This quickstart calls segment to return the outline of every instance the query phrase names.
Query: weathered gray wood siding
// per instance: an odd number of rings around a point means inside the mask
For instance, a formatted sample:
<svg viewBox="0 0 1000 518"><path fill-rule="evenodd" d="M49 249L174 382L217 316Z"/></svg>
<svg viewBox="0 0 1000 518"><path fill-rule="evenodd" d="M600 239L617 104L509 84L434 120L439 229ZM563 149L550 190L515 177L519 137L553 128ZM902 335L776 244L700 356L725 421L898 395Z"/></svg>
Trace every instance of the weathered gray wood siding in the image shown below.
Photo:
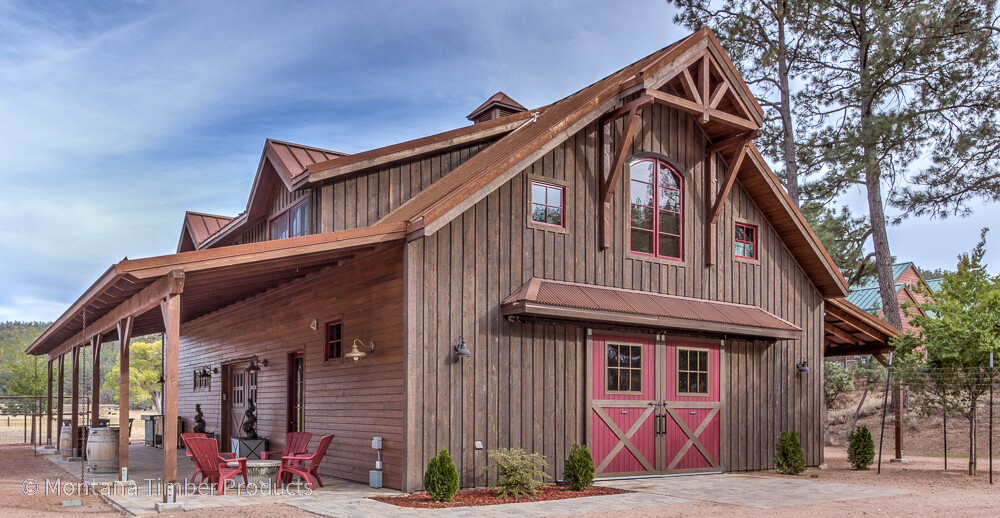
<svg viewBox="0 0 1000 518"><path fill-rule="evenodd" d="M727 340L721 460L729 471L771 468L773 447L780 430L799 430L809 465L822 463L822 298L744 190L736 184L718 222L716 266L705 267L705 138L692 117L656 105L646 108L631 153L654 152L671 159L684 172L684 262L658 260L627 254L627 171L615 189L612 245L606 252L598 250L598 124L591 124L434 234L411 241L406 248L407 468L404 483L407 489L417 488L427 460L445 446L452 452L466 486L487 483L480 470L486 463L486 452L474 450L474 441L481 440L487 448L514 447L545 454L552 477L561 477L563 458L574 440L583 442L585 426L584 329L572 326L510 323L500 315L499 302L532 276L757 305L805 329L803 340L765 343ZM550 178L566 185L567 232L531 228L527 222L529 177ZM759 226L759 261L733 259L734 219ZM451 349L463 335L473 356L456 362ZM794 365L802 356L814 367L811 375L798 375Z"/></svg>

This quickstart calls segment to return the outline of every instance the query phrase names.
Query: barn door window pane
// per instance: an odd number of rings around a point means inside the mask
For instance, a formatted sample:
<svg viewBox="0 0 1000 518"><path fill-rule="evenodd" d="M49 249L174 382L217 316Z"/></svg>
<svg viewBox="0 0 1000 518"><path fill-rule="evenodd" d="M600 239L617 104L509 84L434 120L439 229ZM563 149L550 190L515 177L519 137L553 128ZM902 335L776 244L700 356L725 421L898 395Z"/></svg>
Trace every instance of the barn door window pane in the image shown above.
<svg viewBox="0 0 1000 518"><path fill-rule="evenodd" d="M606 344L606 393L642 393L642 346L625 344Z"/></svg>
<svg viewBox="0 0 1000 518"><path fill-rule="evenodd" d="M702 349L692 349L678 348L677 353L677 393L687 395L709 395L709 351Z"/></svg>

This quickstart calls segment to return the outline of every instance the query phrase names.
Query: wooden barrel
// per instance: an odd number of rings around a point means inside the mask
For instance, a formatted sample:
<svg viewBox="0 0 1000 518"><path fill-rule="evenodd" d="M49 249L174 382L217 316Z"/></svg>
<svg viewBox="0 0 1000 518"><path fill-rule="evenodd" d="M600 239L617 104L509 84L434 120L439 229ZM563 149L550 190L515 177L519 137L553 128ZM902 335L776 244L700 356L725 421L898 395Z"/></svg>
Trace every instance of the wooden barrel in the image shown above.
<svg viewBox="0 0 1000 518"><path fill-rule="evenodd" d="M96 427L90 429L86 445L86 455L89 471L93 473L117 473L119 466L119 427Z"/></svg>
<svg viewBox="0 0 1000 518"><path fill-rule="evenodd" d="M62 426L59 441L59 454L64 457L71 457L73 453L72 450L71 426Z"/></svg>

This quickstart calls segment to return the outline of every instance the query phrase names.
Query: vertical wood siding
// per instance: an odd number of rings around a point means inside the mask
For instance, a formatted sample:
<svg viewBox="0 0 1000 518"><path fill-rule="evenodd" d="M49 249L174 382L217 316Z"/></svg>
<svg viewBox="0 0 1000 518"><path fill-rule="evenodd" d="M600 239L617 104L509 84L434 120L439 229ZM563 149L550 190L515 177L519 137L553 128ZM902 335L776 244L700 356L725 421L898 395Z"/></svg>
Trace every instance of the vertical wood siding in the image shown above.
<svg viewBox="0 0 1000 518"><path fill-rule="evenodd" d="M705 138L692 117L658 105L646 108L630 153L659 153L678 165L684 176L684 262L666 261L627 254L627 170L613 195L613 234L609 250L598 250L597 200L599 171L598 124L592 124L561 144L436 233L408 243L406 290L408 312L407 353L408 449L405 488L417 489L426 460L444 446L450 449L466 486L488 483L479 471L486 463L486 452L473 449L477 439L489 447L519 447L546 455L549 475L561 478L563 460L571 442L584 440L585 330L577 326L507 322L499 313L499 302L531 276L757 305L805 329L803 339L770 342L726 340L722 393L723 407L721 461L728 470L769 469L777 434L782 430L799 430L809 465L822 463L822 298L742 187L736 184L717 223L715 267L705 267ZM547 230L527 225L529 176L554 179L566 185L567 232ZM758 225L759 260L734 260L734 221ZM349 202L343 211L333 210L336 229L363 222L359 202ZM472 357L456 361L451 350L461 335L468 342ZM361 200L360 186L343 185L341 194L348 200ZM794 364L802 357L814 368L810 375L798 375ZM611 135L621 134L621 120Z"/></svg>
<svg viewBox="0 0 1000 518"><path fill-rule="evenodd" d="M258 434L268 438L267 448L274 451L283 447L286 422L286 390L289 352L303 350L305 367L305 430L314 434L310 449L315 449L321 436L332 433L336 435L321 468L322 473L365 483L376 459L371 443L372 436L382 436L385 485L400 488L402 477L403 429L403 294L402 249L398 247L361 256L346 264L318 272L185 324L181 329L179 415L183 417L185 432L193 428L194 404L201 404L208 430L220 431L222 372L213 375L211 390L193 389L193 371L208 366L217 367L229 359L257 355L269 363L258 374ZM348 349L355 338L376 343L376 350L357 365L341 360L324 361L325 323L342 318L344 347ZM314 318L319 322L316 331L309 328Z"/></svg>

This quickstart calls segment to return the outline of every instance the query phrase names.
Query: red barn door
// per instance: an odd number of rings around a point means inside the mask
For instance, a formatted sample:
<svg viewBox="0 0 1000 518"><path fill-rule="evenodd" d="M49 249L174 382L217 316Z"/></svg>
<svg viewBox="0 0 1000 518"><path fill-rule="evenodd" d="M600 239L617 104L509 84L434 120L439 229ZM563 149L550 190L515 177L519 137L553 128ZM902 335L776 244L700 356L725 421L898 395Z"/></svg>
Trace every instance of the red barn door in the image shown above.
<svg viewBox="0 0 1000 518"><path fill-rule="evenodd" d="M592 340L591 363L592 384L590 417L592 450L598 475L606 477L719 470L720 400L720 349L718 343L653 340L654 336L594 335Z"/></svg>
<svg viewBox="0 0 1000 518"><path fill-rule="evenodd" d="M611 474L644 474L657 472L654 421L656 393L655 372L656 368L655 347L652 337L612 336L594 336L592 364L593 387L591 412L593 445L592 450L598 473Z"/></svg>

